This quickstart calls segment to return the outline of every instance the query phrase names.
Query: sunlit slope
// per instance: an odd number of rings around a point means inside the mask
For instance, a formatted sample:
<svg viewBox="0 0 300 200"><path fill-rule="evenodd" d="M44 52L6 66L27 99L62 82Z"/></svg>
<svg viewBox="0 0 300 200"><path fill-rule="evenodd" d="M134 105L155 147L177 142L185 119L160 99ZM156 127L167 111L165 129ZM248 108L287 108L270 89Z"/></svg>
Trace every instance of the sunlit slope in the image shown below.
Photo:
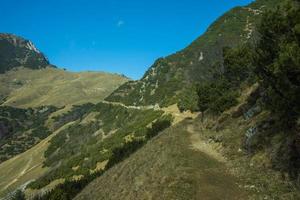
<svg viewBox="0 0 300 200"><path fill-rule="evenodd" d="M88 72L74 73L54 68L48 68L36 70L33 70L25 68L18 68L20 69L10 71L4 74L0 74L0 101L2 99L3 105L6 105L20 107L35 107L43 105L50 105L59 106L79 104L90 102L95 103L102 100L119 86L127 81L128 79L120 75L97 72Z"/></svg>
<svg viewBox="0 0 300 200"><path fill-rule="evenodd" d="M27 151L4 162L0 166L0 197L9 192L13 191L17 188L22 188L22 184L24 187L32 181L38 178L50 169L42 165L45 159L44 154L49 145L49 141L60 131L72 124L72 123L67 124L39 143L32 148Z"/></svg>
<svg viewBox="0 0 300 200"><path fill-rule="evenodd" d="M164 58L158 59L147 71L141 80L128 82L123 85L111 94L107 99L109 101L121 102L127 105L153 105L158 104L161 106L168 106L179 102L187 96L192 96L191 88L193 84L212 81L214 71L223 71L223 48L228 47L235 47L239 45L257 40L257 34L256 29L264 12L277 6L280 0L257 0L249 5L242 7L237 7L226 13L215 21L207 30L204 34L199 37L184 49Z"/></svg>
<svg viewBox="0 0 300 200"><path fill-rule="evenodd" d="M162 199L166 200L170 199L199 199L203 200L210 199L247 199L245 191L239 188L238 181L228 173L222 159L218 160L218 156L213 156L213 153L202 152L202 148L198 148L198 136L199 132L194 132L190 127L190 122L186 121L168 129L159 136L151 141L145 146L134 154L129 158L108 171L85 188L75 199L80 200L90 199L91 200L102 200L137 199Z"/></svg>

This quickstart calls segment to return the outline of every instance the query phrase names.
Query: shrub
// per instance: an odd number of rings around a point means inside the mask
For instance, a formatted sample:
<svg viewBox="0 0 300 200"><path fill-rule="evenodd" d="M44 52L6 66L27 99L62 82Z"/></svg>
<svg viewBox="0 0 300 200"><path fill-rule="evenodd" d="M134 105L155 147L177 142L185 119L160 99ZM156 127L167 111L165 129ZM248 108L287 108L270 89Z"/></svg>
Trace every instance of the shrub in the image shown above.
<svg viewBox="0 0 300 200"><path fill-rule="evenodd" d="M147 129L146 136L147 139L151 139L151 138L156 136L159 133L165 129L171 126L171 119L166 118L164 119L159 119L152 124L152 127Z"/></svg>
<svg viewBox="0 0 300 200"><path fill-rule="evenodd" d="M17 190L15 194L11 197L11 200L25 200L25 195L21 190Z"/></svg>

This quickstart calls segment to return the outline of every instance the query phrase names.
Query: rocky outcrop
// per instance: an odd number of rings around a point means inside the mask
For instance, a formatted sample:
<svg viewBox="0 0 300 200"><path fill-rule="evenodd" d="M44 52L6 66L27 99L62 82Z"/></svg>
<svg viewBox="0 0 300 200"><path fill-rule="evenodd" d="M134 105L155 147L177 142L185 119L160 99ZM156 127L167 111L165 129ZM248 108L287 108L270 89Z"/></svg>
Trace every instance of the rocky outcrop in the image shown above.
<svg viewBox="0 0 300 200"><path fill-rule="evenodd" d="M20 66L33 69L37 69L44 68L49 65L49 62L47 58L36 48L32 42L23 38L10 34L0 34L0 73L4 73L4 72Z"/></svg>

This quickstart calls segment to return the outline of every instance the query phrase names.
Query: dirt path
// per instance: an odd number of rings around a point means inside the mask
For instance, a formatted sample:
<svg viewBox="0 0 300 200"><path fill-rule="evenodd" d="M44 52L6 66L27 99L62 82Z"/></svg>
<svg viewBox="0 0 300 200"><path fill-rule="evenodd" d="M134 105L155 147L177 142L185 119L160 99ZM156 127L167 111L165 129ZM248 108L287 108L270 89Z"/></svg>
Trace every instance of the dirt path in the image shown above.
<svg viewBox="0 0 300 200"><path fill-rule="evenodd" d="M210 144L202 140L199 133L196 131L193 125L187 125L187 131L190 135L191 144L191 148L198 151L202 152L219 161L220 162L226 162L226 160L216 149L220 147L216 146L212 145L214 144Z"/></svg>
<svg viewBox="0 0 300 200"><path fill-rule="evenodd" d="M30 167L33 160L32 156L31 154L27 162L22 171L18 174L16 174L16 178L14 179L3 188L3 190L5 190L11 186L13 184L19 180L19 178L23 176L28 171L29 167L31 169L33 169L31 166L31 168Z"/></svg>
<svg viewBox="0 0 300 200"><path fill-rule="evenodd" d="M145 200L155 199L174 200L247 200L247 193L239 187L238 180L228 173L226 166L221 162L217 160L218 156L205 149L207 146L200 142L201 140L196 135L198 130L193 130L192 124L186 120L168 129L150 141L143 147L123 162L109 170L102 176L98 178L86 187L74 200L84 200L88 199L93 200L103 199L118 200L130 200L134 199Z"/></svg>
<svg viewBox="0 0 300 200"><path fill-rule="evenodd" d="M59 132L73 123L69 123L62 127L58 130L27 151L12 158L0 164L0 198L2 197L11 191L13 191L23 185L39 177L43 174L47 172L48 169L46 167L42 167L45 159L43 154L48 147L49 141Z"/></svg>

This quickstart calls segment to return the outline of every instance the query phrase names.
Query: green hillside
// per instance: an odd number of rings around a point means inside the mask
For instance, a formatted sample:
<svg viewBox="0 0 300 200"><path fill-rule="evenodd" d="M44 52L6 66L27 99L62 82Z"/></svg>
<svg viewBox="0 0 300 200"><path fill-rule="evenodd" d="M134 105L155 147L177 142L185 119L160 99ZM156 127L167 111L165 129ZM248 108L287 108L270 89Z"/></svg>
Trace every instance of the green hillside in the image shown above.
<svg viewBox="0 0 300 200"><path fill-rule="evenodd" d="M57 110L54 106L36 108L34 109L21 109L10 107L6 107L0 106L0 163L13 157L29 149L52 133L46 125L46 121L51 114Z"/></svg>
<svg viewBox="0 0 300 200"><path fill-rule="evenodd" d="M262 125L267 118L266 111L249 118L237 115L245 104L242 100L240 105L218 117L212 116L207 117L203 124L201 117L194 120L188 119L174 127L169 128L134 154L128 159L109 170L86 187L75 199L95 199L99 200L110 199L155 199L159 198L168 199L205 199L226 199L230 200L235 199L251 200L264 199L285 199L294 200L299 199L300 195L299 189L286 179L282 179L281 172L272 169L272 160L269 156L274 147L261 141L262 134L258 134L251 139L251 143L258 146L252 146L258 152L254 154L247 153L246 134L255 123ZM272 145L278 145L277 141L284 135L278 135L272 139ZM248 89L244 100L248 98L247 94L251 94L252 89ZM259 145L265 145L263 150Z"/></svg>
<svg viewBox="0 0 300 200"><path fill-rule="evenodd" d="M244 189L238 186L243 184L228 172L226 167L222 161L222 158L213 158L202 152L201 145L197 143L198 133L191 130L192 125L191 120L187 120L171 128L167 129L128 159L113 168L90 184L75 198L76 200L95 199L102 200L106 199L115 200L122 199L126 200L135 199L162 199L166 200L177 199L201 199L205 200L214 199L235 200L246 199L248 192Z"/></svg>
<svg viewBox="0 0 300 200"><path fill-rule="evenodd" d="M221 71L217 65L210 64L212 69L210 73L211 77L205 77L205 70L202 77L194 71L198 78L205 78L195 86L198 110L202 111L200 118L190 123L186 122L180 126L171 128L160 136L152 140L152 145L143 148L131 157L95 180L75 198L80 199L133 199L137 197L143 199L154 199L160 197L167 199L233 199L237 197L241 199L300 199L299 188L299 117L299 94L300 90L299 73L300 66L299 57L299 29L300 19L299 15L300 2L296 0L283 1L279 8L275 3L266 7L276 9L265 12L256 24L257 38L240 43L236 46L227 47L219 54L223 58ZM239 189L246 191L246 196L238 197L244 193L240 192L226 197L227 192L218 192L218 186L224 184L228 188L232 188L235 184L223 182L231 178L218 178L221 174L215 174L210 168L201 174L201 170L206 169L206 163L200 158L191 158L192 152L186 153L185 148L196 147L209 158L225 162L225 170L239 180ZM147 75L141 81L124 85L108 99L129 103L136 102L132 96L126 94L127 90L147 95L147 80ZM165 59L161 59L153 66L162 66L150 69L154 73L154 77L160 77L163 71L156 73L155 69L164 69L167 64ZM147 96L144 101L150 99L151 104L167 99L167 104L171 102L165 90L157 100ZM171 81L176 75L172 74L164 80L170 80L169 89L176 92ZM184 134L194 133L195 137L191 138L189 143L184 143L185 138ZM258 1L249 7L263 6L266 1ZM239 8L225 14L225 18L236 12L246 8ZM228 21L220 23L216 22L212 27L220 25L225 28ZM232 27L225 32L230 33L239 29ZM174 138L177 134L181 135L171 143L168 142ZM202 188L194 188L202 185L200 180L205 180ZM200 162L201 167L197 167L196 161ZM140 92L135 90L141 84ZM222 174L222 169L215 170ZM185 56L179 60L184 62ZM191 75L188 80L194 80ZM237 39L236 34L232 40ZM207 42L212 41L206 37ZM179 80L173 80L176 84ZM209 187L207 192L205 186ZM191 89L188 95L192 94ZM172 149L173 144L176 148Z"/></svg>
<svg viewBox="0 0 300 200"><path fill-rule="evenodd" d="M248 42L256 41L257 36L256 27L260 20L263 13L267 10L275 7L282 1L276 0L259 0L245 7L237 7L226 13L210 26L206 32L186 48L176 53L165 58L158 59L149 69L141 80L133 82L127 82L106 99L112 101L122 102L128 105L153 105L157 103L164 106L174 104L184 97L184 88L190 89L195 83L212 80L214 70L221 71L223 70L222 62L223 63L223 47L233 47Z"/></svg>
<svg viewBox="0 0 300 200"><path fill-rule="evenodd" d="M45 141L49 141L49 146L43 149L44 153L44 158L39 160L38 166L43 165L42 172L40 167L27 172L32 174L38 174L35 181L26 175L27 173L20 174L18 184L11 184L11 188L4 185L0 188L0 195L2 196L28 182L33 182L27 187L28 195L44 194L40 191L45 191L52 184L60 180L64 180L65 184L74 183L71 181L82 180L86 185L85 181L91 181L99 175L107 164L107 169L126 157L135 149L140 147L146 141L163 128L170 125L172 118L168 115L163 115L163 111L156 111L152 109L148 109L128 108L124 106L107 103L99 103L95 105L91 104L86 104L72 108L70 111L52 117L52 126L56 131L51 135L51 139L47 138L33 148L45 146ZM0 165L0 169L9 166L14 169L17 168L11 161L16 158L13 158L5 162ZM10 175L7 176L3 175L0 180L4 181L11 182ZM119 154L115 153L123 148L125 152ZM72 189L68 195L77 195ZM69 127L63 129L59 128L68 125L69 123ZM129 149L125 151L127 145L129 145ZM28 156L25 151L24 155Z"/></svg>

